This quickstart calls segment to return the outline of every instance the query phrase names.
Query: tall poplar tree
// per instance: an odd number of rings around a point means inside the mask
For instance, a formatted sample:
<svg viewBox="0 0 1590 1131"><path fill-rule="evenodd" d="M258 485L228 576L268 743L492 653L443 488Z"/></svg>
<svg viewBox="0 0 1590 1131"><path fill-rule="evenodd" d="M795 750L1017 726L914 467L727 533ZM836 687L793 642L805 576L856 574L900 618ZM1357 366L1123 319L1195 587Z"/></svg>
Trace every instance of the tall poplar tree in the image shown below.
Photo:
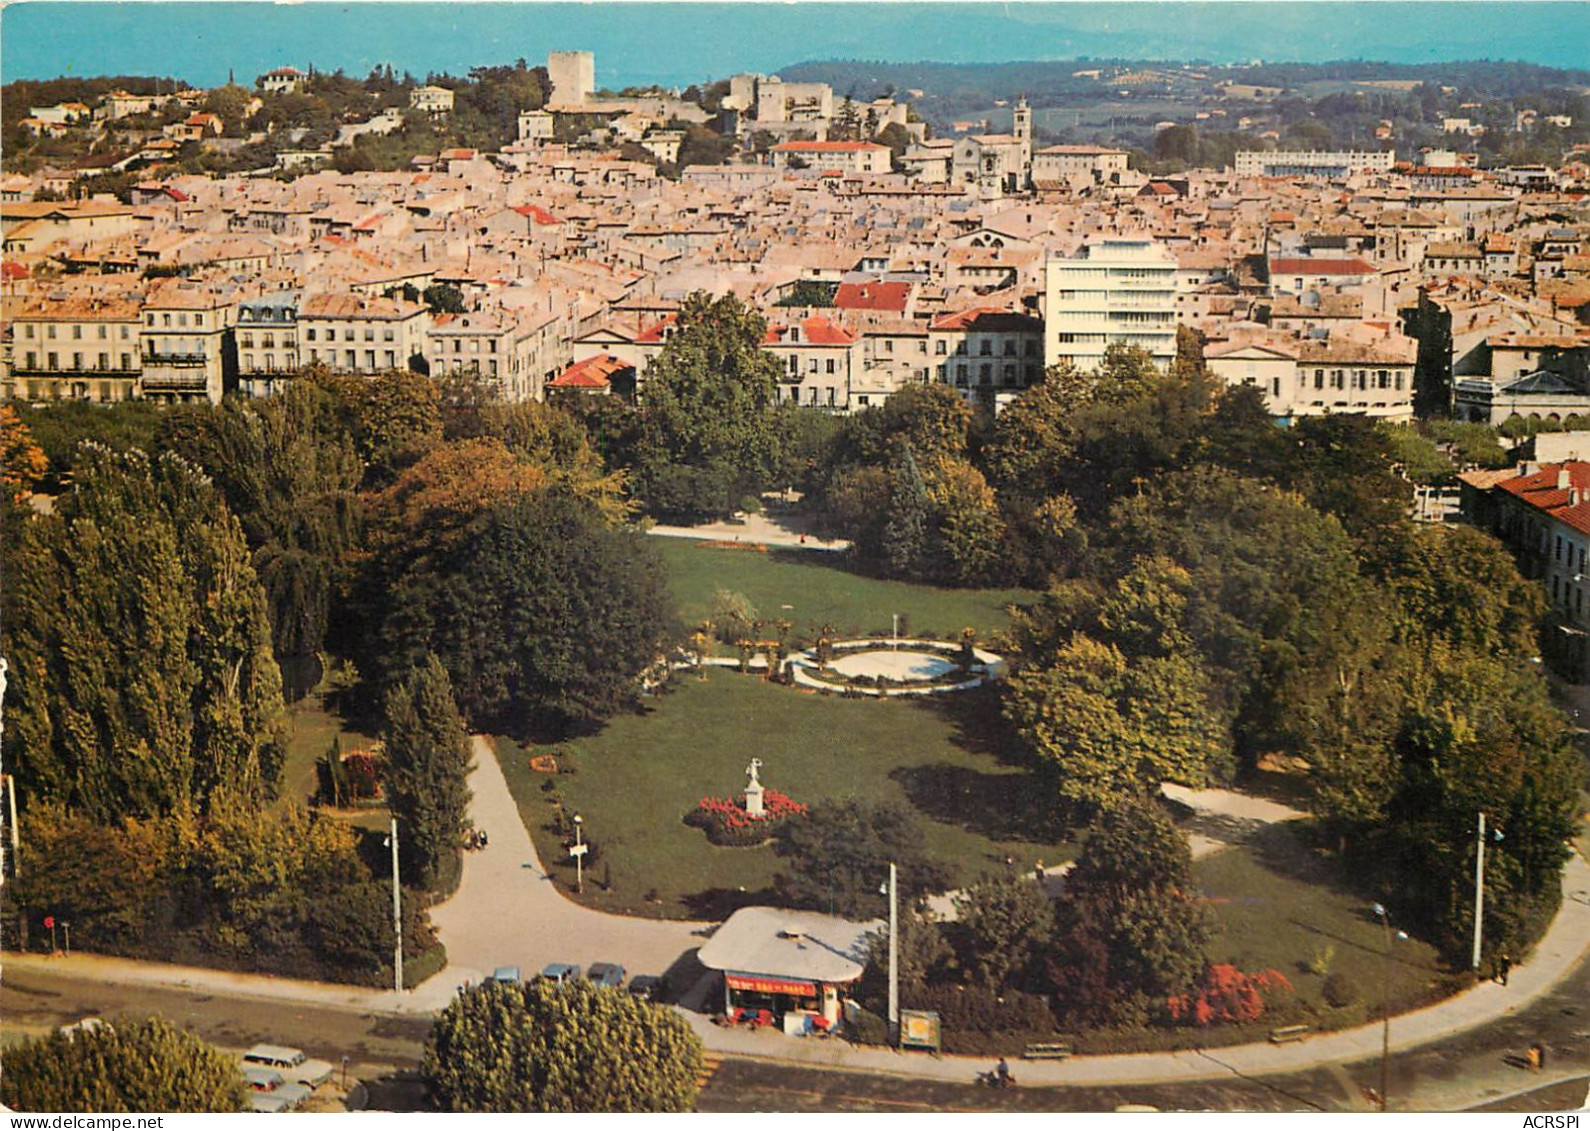
<svg viewBox="0 0 1590 1131"><path fill-rule="evenodd" d="M55 514L30 516L14 531L4 601L3 649L12 662L7 721L8 759L25 798L56 799L100 822L205 808L212 792L222 787L258 800L274 793L283 756L283 709L279 671L272 654L264 597L238 524L209 480L180 457L122 453L87 443L80 447L73 491L61 499Z"/></svg>
<svg viewBox="0 0 1590 1131"><path fill-rule="evenodd" d="M405 876L410 883L429 889L450 887L457 875L458 861L471 793L466 782L471 765L469 739L454 701L452 683L445 668L434 655L427 656L425 663L387 694L385 706L386 723L382 734L386 755L386 794L392 813L399 821L401 847L405 849L410 867Z"/></svg>

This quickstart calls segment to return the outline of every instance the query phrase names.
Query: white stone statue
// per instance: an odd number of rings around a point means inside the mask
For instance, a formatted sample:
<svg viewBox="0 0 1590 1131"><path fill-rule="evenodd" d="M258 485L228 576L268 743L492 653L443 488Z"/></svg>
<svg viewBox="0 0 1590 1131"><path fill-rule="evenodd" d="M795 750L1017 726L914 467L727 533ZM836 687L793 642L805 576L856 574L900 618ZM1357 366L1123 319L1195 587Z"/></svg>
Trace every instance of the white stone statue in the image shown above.
<svg viewBox="0 0 1590 1131"><path fill-rule="evenodd" d="M765 812L764 801L764 787L760 781L758 772L763 763L759 758L753 758L747 768L749 780L744 792L747 815L760 818Z"/></svg>

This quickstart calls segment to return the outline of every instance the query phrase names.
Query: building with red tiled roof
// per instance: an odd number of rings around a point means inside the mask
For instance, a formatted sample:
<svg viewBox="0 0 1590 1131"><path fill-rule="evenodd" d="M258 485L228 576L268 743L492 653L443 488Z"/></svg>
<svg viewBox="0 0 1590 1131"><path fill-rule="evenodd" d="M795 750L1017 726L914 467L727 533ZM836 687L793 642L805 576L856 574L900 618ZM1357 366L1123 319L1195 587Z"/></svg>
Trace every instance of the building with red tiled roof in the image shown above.
<svg viewBox="0 0 1590 1131"><path fill-rule="evenodd" d="M929 324L929 345L936 381L950 385L970 400L997 406L1039 381L1043 371L1043 321L1031 315L999 307L978 307L941 314Z"/></svg>
<svg viewBox="0 0 1590 1131"><path fill-rule="evenodd" d="M1267 266L1271 292L1277 294L1299 294L1328 287L1357 286L1376 275L1376 268L1362 258L1290 257L1277 256L1269 258Z"/></svg>
<svg viewBox="0 0 1590 1131"><path fill-rule="evenodd" d="M575 363L546 385L549 392L564 392L588 395L610 395L616 392L625 398L633 397L636 380L636 368L630 363L607 354L599 354Z"/></svg>
<svg viewBox="0 0 1590 1131"><path fill-rule="evenodd" d="M791 324L769 324L762 346L778 358L781 374L778 396L780 401L836 412L849 412L864 406L857 395L853 401L854 386L860 383L863 366L861 336L823 316L814 316Z"/></svg>
<svg viewBox="0 0 1590 1131"><path fill-rule="evenodd" d="M907 282L891 282L870 281L855 283L841 283L836 290L832 303L835 309L877 311L905 314L910 305L914 284Z"/></svg>
<svg viewBox="0 0 1590 1131"><path fill-rule="evenodd" d="M1546 642L1546 654L1560 672L1576 682L1583 681L1590 656L1590 599L1586 593L1590 582L1590 462L1572 459L1543 465L1523 464L1514 475L1494 481L1471 475L1463 476L1463 507L1470 520L1497 535L1517 555L1521 573L1541 583L1554 614Z"/></svg>

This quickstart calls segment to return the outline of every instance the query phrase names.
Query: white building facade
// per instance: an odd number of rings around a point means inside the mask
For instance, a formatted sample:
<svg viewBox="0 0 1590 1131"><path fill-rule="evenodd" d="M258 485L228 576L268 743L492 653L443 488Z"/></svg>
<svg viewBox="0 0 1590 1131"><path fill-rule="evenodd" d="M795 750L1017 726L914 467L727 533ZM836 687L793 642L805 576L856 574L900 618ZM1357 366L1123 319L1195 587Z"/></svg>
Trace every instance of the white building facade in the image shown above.
<svg viewBox="0 0 1590 1131"><path fill-rule="evenodd" d="M1117 343L1144 348L1161 368L1169 365L1176 351L1176 315L1177 261L1163 245L1149 239L1109 238L1085 246L1075 259L1050 258L1045 265L1045 322L1043 358L1045 367L1069 361L1083 372L1098 368L1107 346Z"/></svg>

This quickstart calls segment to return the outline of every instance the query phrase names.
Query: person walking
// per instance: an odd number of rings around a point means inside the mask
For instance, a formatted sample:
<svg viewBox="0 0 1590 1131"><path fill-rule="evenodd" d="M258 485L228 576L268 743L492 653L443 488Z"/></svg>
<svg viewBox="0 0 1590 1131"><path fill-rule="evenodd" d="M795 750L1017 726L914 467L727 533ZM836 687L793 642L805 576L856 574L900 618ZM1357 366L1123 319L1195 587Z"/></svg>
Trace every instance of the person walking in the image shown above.
<svg viewBox="0 0 1590 1131"><path fill-rule="evenodd" d="M1504 952L1499 956L1498 965L1499 983L1505 987L1508 983L1512 961L1508 953Z"/></svg>

